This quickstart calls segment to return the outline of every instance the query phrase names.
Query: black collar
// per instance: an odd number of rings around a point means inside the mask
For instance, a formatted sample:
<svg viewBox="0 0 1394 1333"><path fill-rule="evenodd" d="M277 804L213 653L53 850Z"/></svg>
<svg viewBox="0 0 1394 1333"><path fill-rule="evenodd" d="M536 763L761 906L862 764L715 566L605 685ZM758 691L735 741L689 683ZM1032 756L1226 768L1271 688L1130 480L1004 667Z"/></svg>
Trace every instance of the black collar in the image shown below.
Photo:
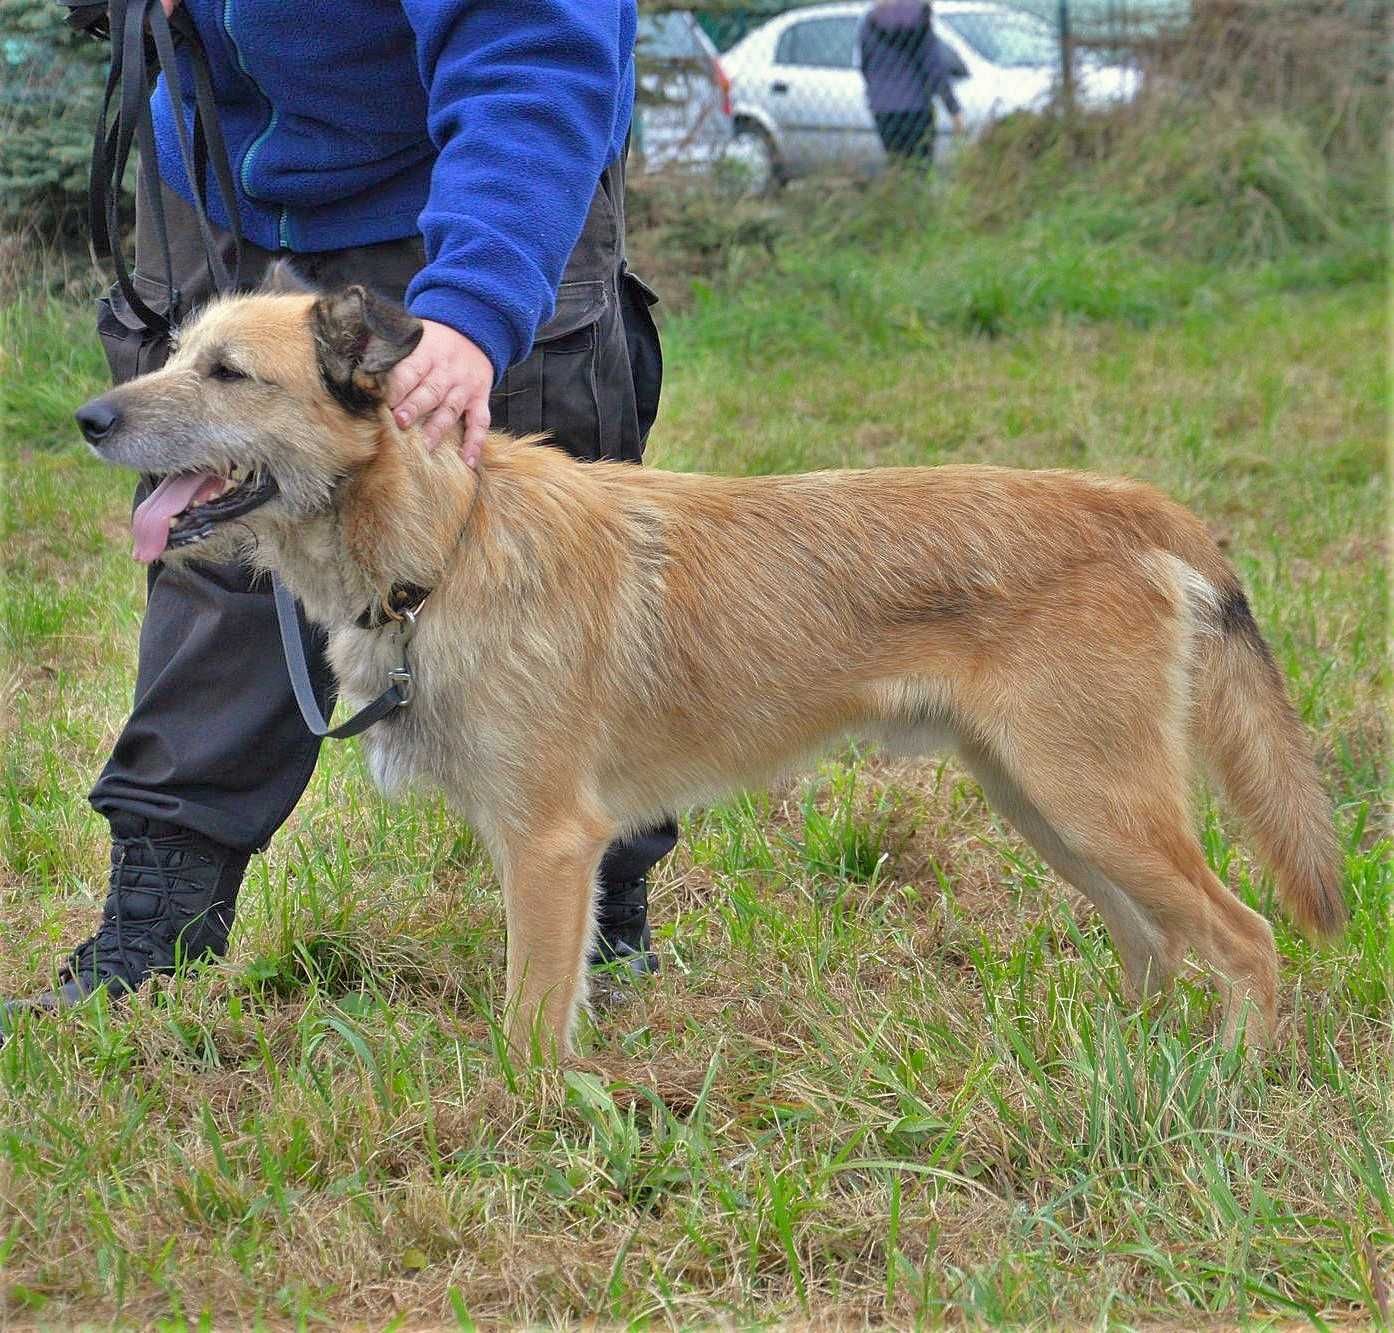
<svg viewBox="0 0 1394 1333"><path fill-rule="evenodd" d="M360 629L369 630L378 628L389 622L400 622L408 611L417 612L433 590L412 584L397 584L392 587L387 596L377 603L370 604L357 618L355 623Z"/></svg>
<svg viewBox="0 0 1394 1333"><path fill-rule="evenodd" d="M375 603L370 603L360 614L354 623L361 629L368 630L379 628L389 622L400 624L410 616L412 620L435 589L409 583L393 584L386 597ZM456 539L456 547L463 539L479 496L481 483L477 482Z"/></svg>

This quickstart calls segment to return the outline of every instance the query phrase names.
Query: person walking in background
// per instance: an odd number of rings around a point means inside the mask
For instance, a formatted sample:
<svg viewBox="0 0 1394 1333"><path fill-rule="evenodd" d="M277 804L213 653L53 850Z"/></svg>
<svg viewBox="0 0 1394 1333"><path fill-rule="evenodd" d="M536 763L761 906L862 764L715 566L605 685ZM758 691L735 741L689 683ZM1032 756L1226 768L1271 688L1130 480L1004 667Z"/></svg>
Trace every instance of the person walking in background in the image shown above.
<svg viewBox="0 0 1394 1333"><path fill-rule="evenodd" d="M937 97L952 117L956 133L964 129L962 110L953 90L953 81L968 74L958 56L933 33L931 6L924 0L879 0L864 18L859 34L861 65L869 103L883 147L890 158L933 162L936 133L934 101Z"/></svg>

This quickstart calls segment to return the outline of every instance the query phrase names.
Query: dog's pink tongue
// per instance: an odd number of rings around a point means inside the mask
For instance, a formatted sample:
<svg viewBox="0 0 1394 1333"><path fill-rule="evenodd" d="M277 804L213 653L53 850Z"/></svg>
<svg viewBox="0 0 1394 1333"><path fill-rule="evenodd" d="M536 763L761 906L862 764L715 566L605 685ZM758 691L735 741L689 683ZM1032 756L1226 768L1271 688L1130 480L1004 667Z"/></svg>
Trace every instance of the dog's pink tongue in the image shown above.
<svg viewBox="0 0 1394 1333"><path fill-rule="evenodd" d="M166 476L138 507L133 516L134 557L143 563L150 563L162 554L167 544L170 527L175 517L191 505L219 493L225 479L214 472Z"/></svg>

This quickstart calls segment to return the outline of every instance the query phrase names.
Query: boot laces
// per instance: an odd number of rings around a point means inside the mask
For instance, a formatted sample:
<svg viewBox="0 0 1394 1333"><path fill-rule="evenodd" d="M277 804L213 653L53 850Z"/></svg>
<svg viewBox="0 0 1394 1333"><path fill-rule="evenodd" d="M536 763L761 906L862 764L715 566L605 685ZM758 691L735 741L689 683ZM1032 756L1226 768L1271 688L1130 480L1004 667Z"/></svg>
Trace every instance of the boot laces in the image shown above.
<svg viewBox="0 0 1394 1333"><path fill-rule="evenodd" d="M96 985L115 979L134 989L151 970L173 970L179 940L189 936L213 910L210 884L181 876L171 862L170 851L196 854L184 839L159 838L164 850L147 833L114 837L108 896L98 931L75 948L59 974L63 980L92 980ZM132 893L154 900L154 909L135 918L127 916ZM151 871L157 883L147 883Z"/></svg>
<svg viewBox="0 0 1394 1333"><path fill-rule="evenodd" d="M599 896L596 915L598 926L602 934L621 933L643 925L647 918L647 880L642 878L604 886Z"/></svg>

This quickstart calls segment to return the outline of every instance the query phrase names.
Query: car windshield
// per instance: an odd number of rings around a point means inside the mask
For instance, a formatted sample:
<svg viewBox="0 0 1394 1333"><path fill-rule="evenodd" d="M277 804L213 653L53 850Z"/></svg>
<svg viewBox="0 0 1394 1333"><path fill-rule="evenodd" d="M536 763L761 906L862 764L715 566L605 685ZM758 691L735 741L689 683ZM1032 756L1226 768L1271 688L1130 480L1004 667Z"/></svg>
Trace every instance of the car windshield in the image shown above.
<svg viewBox="0 0 1394 1333"><path fill-rule="evenodd" d="M1013 68L1051 66L1058 61L1058 45L1054 32L1048 25L1027 14L996 11L960 11L937 15L936 19L962 38L984 59L997 66Z"/></svg>

